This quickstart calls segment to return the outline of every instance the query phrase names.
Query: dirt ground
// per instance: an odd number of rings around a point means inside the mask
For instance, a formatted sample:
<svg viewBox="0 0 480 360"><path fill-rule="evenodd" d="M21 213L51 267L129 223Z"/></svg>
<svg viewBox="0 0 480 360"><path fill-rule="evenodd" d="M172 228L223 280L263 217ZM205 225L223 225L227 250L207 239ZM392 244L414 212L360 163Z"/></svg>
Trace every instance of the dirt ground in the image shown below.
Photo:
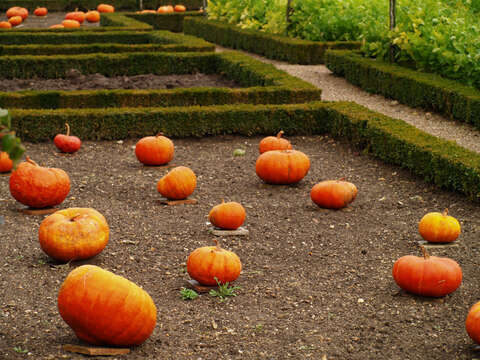
<svg viewBox="0 0 480 360"><path fill-rule="evenodd" d="M53 143L27 144L27 154L42 165L67 170L72 182L71 192L61 207L93 207L105 215L111 230L110 240L103 252L92 259L63 266L51 261L38 245L38 228L44 216L25 215L17 211L23 207L9 195L8 176L0 176L0 267L0 359L84 359L82 355L67 353L60 348L64 344L80 344L58 314L56 298L60 285L70 270L81 264L95 264L140 284L152 296L158 311L157 325L151 337L128 355L111 357L118 359L329 359L480 359L480 354L466 333L464 323L469 308L478 300L480 207L458 194L440 190L396 167L386 165L328 137L289 137L294 147L306 153L311 159L311 170L298 185L282 186L267 185L256 176L254 168L260 137L221 136L198 139L175 139L175 156L171 164L190 166L197 175L197 188L191 197L199 200L196 205L167 206L159 204L156 183L169 168L144 167L136 160L133 149L137 139L115 142L85 142L76 155L58 155ZM430 248L431 255L452 257L461 265L464 278L459 290L441 299L424 298L401 292L390 276L394 260L406 254L420 255L417 223L425 213L447 209L461 222L462 230L457 246ZM247 211L246 226L249 236L220 237L223 246L237 253L243 264L243 271L235 284L241 287L236 296L222 302L206 293L191 301L181 300L180 291L188 277L185 264L188 254L198 247L212 244L213 236L206 227L208 211L223 199L241 202ZM309 199L309 191L317 181L342 177L355 183L360 191L357 198L349 207L338 211L319 209ZM234 149L246 149L245 156L233 156Z"/></svg>
<svg viewBox="0 0 480 360"><path fill-rule="evenodd" d="M34 16L33 11L34 9L29 9L29 15L23 23L16 27L17 29L32 28L47 28L52 25L59 24L64 20L66 13L62 12L55 12L49 13L43 17ZM99 26L99 23L90 23L86 21L80 26L84 27L88 27ZM5 12L0 15L0 21L5 21L7 20Z"/></svg>
<svg viewBox="0 0 480 360"><path fill-rule="evenodd" d="M200 73L184 75L162 75L147 74L132 76L128 76L106 77L101 74L82 75L77 69L71 69L64 79L1 79L0 84L0 91L42 90L76 90L99 89L165 89L199 87L222 87L237 88L241 86L236 82L218 74L204 74Z"/></svg>

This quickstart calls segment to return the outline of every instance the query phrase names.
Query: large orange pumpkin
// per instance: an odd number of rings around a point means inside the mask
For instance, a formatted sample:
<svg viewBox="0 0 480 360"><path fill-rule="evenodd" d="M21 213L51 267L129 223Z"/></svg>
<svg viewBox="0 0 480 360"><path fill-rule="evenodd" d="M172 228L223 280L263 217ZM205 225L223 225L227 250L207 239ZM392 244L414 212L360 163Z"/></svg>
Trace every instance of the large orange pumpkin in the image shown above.
<svg viewBox="0 0 480 360"><path fill-rule="evenodd" d="M85 13L81 11L75 10L77 11L70 12L66 14L65 19L68 20L75 20L79 22L81 25L85 20Z"/></svg>
<svg viewBox="0 0 480 360"><path fill-rule="evenodd" d="M174 156L174 145L172 141L168 138L159 134L160 135L154 136L148 136L143 138L138 141L135 147L135 154L138 160L142 163L146 165L162 165L166 164L172 160Z"/></svg>
<svg viewBox="0 0 480 360"><path fill-rule="evenodd" d="M216 246L207 246L195 249L189 256L187 260L187 271L191 278L204 285L217 285L215 278L221 283L231 282L235 280L239 277L242 267L239 257L233 252L221 248L215 239Z"/></svg>
<svg viewBox="0 0 480 360"><path fill-rule="evenodd" d="M194 172L189 168L184 166L178 166L173 169L160 179L157 184L157 191L163 196L168 199L177 200L185 199L192 194L196 186L196 176Z"/></svg>
<svg viewBox="0 0 480 360"><path fill-rule="evenodd" d="M17 26L21 24L22 22L23 21L21 16L13 16L9 18L8 21L12 26Z"/></svg>
<svg viewBox="0 0 480 360"><path fill-rule="evenodd" d="M14 6L14 7L9 8L6 13L7 18L9 19L12 17L16 16L20 16L22 19L22 21L26 19L28 17L29 13L27 9L23 7Z"/></svg>
<svg viewBox="0 0 480 360"><path fill-rule="evenodd" d="M174 11L177 12L184 12L186 11L186 7L183 5L178 4L174 6Z"/></svg>
<svg viewBox="0 0 480 360"><path fill-rule="evenodd" d="M275 150L288 150L292 149L292 146L290 142L282 137L282 136L284 132L280 131L276 136L269 136L265 138L262 139L259 144L259 150L260 154L261 154L268 151Z"/></svg>
<svg viewBox="0 0 480 360"><path fill-rule="evenodd" d="M290 184L298 182L303 179L308 172L310 167L310 161L307 155L300 151L294 150L272 150L262 154L257 158L256 165L256 172L259 177L267 183L276 184Z"/></svg>
<svg viewBox="0 0 480 360"><path fill-rule="evenodd" d="M34 10L34 15L37 16L41 17L42 16L46 16L48 13L48 9L45 7L39 7Z"/></svg>
<svg viewBox="0 0 480 360"><path fill-rule="evenodd" d="M444 296L456 290L460 285L462 281L462 271L458 263L452 259L432 256L428 255L424 247L421 247L423 253L423 257L419 257L411 255L404 256L398 259L394 264L392 272L395 282L403 289L411 293L424 296L439 297Z"/></svg>
<svg viewBox="0 0 480 360"><path fill-rule="evenodd" d="M115 10L113 6L108 4L99 4L97 7L97 11L101 13L113 13Z"/></svg>
<svg viewBox="0 0 480 360"><path fill-rule="evenodd" d="M13 167L13 162L10 158L7 152L0 152L0 173L10 172Z"/></svg>
<svg viewBox="0 0 480 360"><path fill-rule="evenodd" d="M448 215L448 209L445 209L443 213L435 212L426 213L420 221L418 227L420 235L428 242L437 243L446 243L451 242L457 239L461 231L460 223L453 217Z"/></svg>
<svg viewBox="0 0 480 360"><path fill-rule="evenodd" d="M92 11L88 11L85 15L85 18L88 22L93 23L99 22L101 17L99 12L95 10L90 10Z"/></svg>
<svg viewBox="0 0 480 360"><path fill-rule="evenodd" d="M81 260L90 258L96 255L102 251L108 243L109 235L109 228L105 217L93 208L68 208L68 209L60 210L50 215L43 220L39 229L39 240L42 250L48 255L54 259L60 261Z"/></svg>
<svg viewBox="0 0 480 360"><path fill-rule="evenodd" d="M6 21L1 21L0 24L0 29L10 29L12 28L12 24L10 22Z"/></svg>
<svg viewBox="0 0 480 360"><path fill-rule="evenodd" d="M339 209L345 207L355 199L358 191L356 186L352 183L342 180L325 180L314 185L310 192L311 199L315 204L322 208Z"/></svg>
<svg viewBox="0 0 480 360"><path fill-rule="evenodd" d="M89 265L83 265L71 271L61 286L58 296L58 307L61 317L72 329L79 339L95 345L106 345L127 347L141 344L151 335L156 324L156 318L157 312L155 304L149 294L137 285L123 277L114 274L97 266Z"/></svg>
<svg viewBox="0 0 480 360"><path fill-rule="evenodd" d="M80 24L77 20L69 19L67 19L62 21L62 26L63 24L64 28L80 28L81 25Z"/></svg>
<svg viewBox="0 0 480 360"><path fill-rule="evenodd" d="M9 185L11 195L18 201L23 204L33 208L41 208L53 206L60 204L66 197L70 190L70 180L68 175L63 169L41 167L27 156L26 161L19 164L10 176Z"/></svg>
<svg viewBox="0 0 480 360"><path fill-rule="evenodd" d="M465 323L466 330L471 339L475 341L478 344L480 344L480 302L476 302L470 309L467 315Z"/></svg>
<svg viewBox="0 0 480 360"><path fill-rule="evenodd" d="M246 212L244 208L240 203L236 202L227 202L225 203L223 199L222 203L217 205L213 207L209 213L208 218L211 224L221 229L234 230L240 227L244 223L246 216Z"/></svg>
<svg viewBox="0 0 480 360"><path fill-rule="evenodd" d="M173 6L169 5L165 5L167 6L160 6L157 10L158 13L164 14L169 13L173 13L174 11L174 10Z"/></svg>

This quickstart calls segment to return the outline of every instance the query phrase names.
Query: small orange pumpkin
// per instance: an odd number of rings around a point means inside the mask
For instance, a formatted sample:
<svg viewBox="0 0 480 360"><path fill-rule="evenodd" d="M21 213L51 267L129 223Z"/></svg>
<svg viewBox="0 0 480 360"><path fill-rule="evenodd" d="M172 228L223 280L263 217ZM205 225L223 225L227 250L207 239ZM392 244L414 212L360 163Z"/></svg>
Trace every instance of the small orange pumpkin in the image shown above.
<svg viewBox="0 0 480 360"><path fill-rule="evenodd" d="M55 24L48 27L51 29L55 29L64 28L64 25L62 24Z"/></svg>
<svg viewBox="0 0 480 360"><path fill-rule="evenodd" d="M179 5L175 5L174 10L176 12L184 12L186 11L186 7L183 5L177 4Z"/></svg>
<svg viewBox="0 0 480 360"><path fill-rule="evenodd" d="M461 231L461 228L458 220L453 217L448 215L448 209L445 209L443 213L435 212L428 213L422 217L418 226L419 232L423 239L429 242L436 243L445 243L452 242L457 239Z"/></svg>
<svg viewBox="0 0 480 360"><path fill-rule="evenodd" d="M209 213L208 218L211 224L221 229L234 230L240 227L244 223L246 216L246 212L244 208L240 203L236 202L227 202L226 204L222 198L222 203L217 205L213 207Z"/></svg>
<svg viewBox="0 0 480 360"><path fill-rule="evenodd" d="M23 204L33 208L41 208L53 206L60 204L66 197L70 190L70 180L68 175L63 169L41 167L27 156L26 161L19 164L10 176L9 185L11 195L18 201Z"/></svg>
<svg viewBox="0 0 480 360"><path fill-rule="evenodd" d="M307 155L300 151L294 150L272 150L262 154L257 158L256 165L256 172L259 177L266 182L272 184L292 184L298 182L304 178L308 172L310 167L310 161Z"/></svg>
<svg viewBox="0 0 480 360"><path fill-rule="evenodd" d="M13 16L9 18L8 21L12 26L17 26L21 24L22 22L23 21L21 16Z"/></svg>
<svg viewBox="0 0 480 360"><path fill-rule="evenodd" d="M310 192L311 200L318 206L323 208L336 209L340 209L346 206L350 203L353 202L357 195L358 191L356 186L352 183L342 180L325 180L314 185Z"/></svg>
<svg viewBox="0 0 480 360"><path fill-rule="evenodd" d="M13 167L13 162L10 158L7 152L0 152L0 173L5 173L11 171L11 170Z"/></svg>
<svg viewBox="0 0 480 360"><path fill-rule="evenodd" d="M78 21L70 19L67 19L62 21L62 26L63 24L64 28L80 28L80 23Z"/></svg>
<svg viewBox="0 0 480 360"><path fill-rule="evenodd" d="M12 28L12 24L10 22L6 21L1 21L0 24L0 29L10 29Z"/></svg>
<svg viewBox="0 0 480 360"><path fill-rule="evenodd" d="M95 10L90 10L92 11L88 11L85 15L85 19L89 22L91 23L95 23L99 22L101 17L99 12Z"/></svg>
<svg viewBox="0 0 480 360"><path fill-rule="evenodd" d="M187 260L187 271L191 278L204 285L217 285L215 278L221 283L231 282L237 279L241 273L242 265L238 256L233 252L224 249L220 247L217 240L214 240L217 246L207 246L195 249L189 256Z"/></svg>
<svg viewBox="0 0 480 360"><path fill-rule="evenodd" d="M85 13L81 11L75 10L75 11L67 13L65 17L66 20L74 20L78 21L81 25L85 20Z"/></svg>
<svg viewBox="0 0 480 360"><path fill-rule="evenodd" d="M69 273L61 286L57 300L59 312L62 318L72 329L79 339L95 345L105 345L127 347L139 345L149 338L155 327L157 314L156 306L148 293L130 280L93 265L84 265L76 268Z"/></svg>
<svg viewBox="0 0 480 360"><path fill-rule="evenodd" d="M99 4L97 7L97 11L101 13L113 13L115 10L113 6L108 4Z"/></svg>
<svg viewBox="0 0 480 360"><path fill-rule="evenodd" d="M174 10L173 6L169 5L165 5L167 6L162 6L158 8L157 12L162 14L173 13L174 11Z"/></svg>
<svg viewBox="0 0 480 360"><path fill-rule="evenodd" d="M168 199L177 200L185 199L192 194L196 186L196 176L194 172L189 168L184 166L178 166L173 169L160 179L157 184L157 189L159 193L163 196Z"/></svg>
<svg viewBox="0 0 480 360"><path fill-rule="evenodd" d="M422 246L423 257L419 257L410 255L404 256L398 259L393 266L392 274L395 281L401 288L411 293L424 296L439 297L444 296L456 290L460 285L462 281L462 271L458 263L452 259L432 256L428 255L424 247Z"/></svg>
<svg viewBox="0 0 480 360"><path fill-rule="evenodd" d="M172 160L174 156L174 145L172 141L168 138L160 134L156 136L148 136L143 138L138 141L135 147L135 154L138 160L142 163L146 165L162 165L166 164Z"/></svg>
<svg viewBox="0 0 480 360"><path fill-rule="evenodd" d="M269 136L261 140L259 144L259 150L260 154L261 154L268 151L275 150L291 150L292 146L290 142L282 137L283 133L285 132L281 131L275 136Z"/></svg>
<svg viewBox="0 0 480 360"><path fill-rule="evenodd" d="M49 256L56 260L65 262L73 260L81 260L90 258L98 254L104 249L108 242L109 236L109 227L104 216L93 208L69 208L55 212L44 219L40 225L39 230L39 242L42 249Z"/></svg>
<svg viewBox="0 0 480 360"><path fill-rule="evenodd" d="M470 309L467 315L465 323L466 330L471 339L475 341L478 344L480 344L480 302L476 302Z"/></svg>
<svg viewBox="0 0 480 360"><path fill-rule="evenodd" d="M42 16L46 16L48 12L48 9L45 7L39 7L34 10L34 15L37 16L41 17Z"/></svg>

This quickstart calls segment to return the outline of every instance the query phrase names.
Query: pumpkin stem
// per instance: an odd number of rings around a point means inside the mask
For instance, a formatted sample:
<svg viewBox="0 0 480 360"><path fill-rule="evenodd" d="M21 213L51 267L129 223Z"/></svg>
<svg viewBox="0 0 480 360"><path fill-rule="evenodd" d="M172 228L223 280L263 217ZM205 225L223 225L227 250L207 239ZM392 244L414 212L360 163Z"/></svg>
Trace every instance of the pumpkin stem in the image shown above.
<svg viewBox="0 0 480 360"><path fill-rule="evenodd" d="M164 135L162 134L164 133L160 132L158 133L157 133L156 137L159 137Z"/></svg>
<svg viewBox="0 0 480 360"><path fill-rule="evenodd" d="M37 163L33 160L27 155L26 158L26 162L27 162L33 165L38 166L39 166L38 163Z"/></svg>
<svg viewBox="0 0 480 360"><path fill-rule="evenodd" d="M220 199L223 201L220 203L224 204L225 203L224 198Z"/></svg>
<svg viewBox="0 0 480 360"><path fill-rule="evenodd" d="M65 123L66 129L67 129L66 136L69 136L70 134L70 127L68 123Z"/></svg>
<svg viewBox="0 0 480 360"><path fill-rule="evenodd" d="M82 214L79 214L75 215L72 219L71 217L70 221L73 222L82 217Z"/></svg>
<svg viewBox="0 0 480 360"><path fill-rule="evenodd" d="M213 239L214 242L216 246L217 250L220 250L221 248L219 243L217 239Z"/></svg>
<svg viewBox="0 0 480 360"><path fill-rule="evenodd" d="M448 214L448 208L446 208L443 213L443 216L447 216Z"/></svg>
<svg viewBox="0 0 480 360"><path fill-rule="evenodd" d="M276 136L277 138L281 138L284 133L284 131L282 130L278 132Z"/></svg>
<svg viewBox="0 0 480 360"><path fill-rule="evenodd" d="M430 257L426 250L424 246L420 246L421 249L423 254L424 259L426 260Z"/></svg>
<svg viewBox="0 0 480 360"><path fill-rule="evenodd" d="M341 177L343 178L340 178L336 181L345 181L346 179L346 177Z"/></svg>

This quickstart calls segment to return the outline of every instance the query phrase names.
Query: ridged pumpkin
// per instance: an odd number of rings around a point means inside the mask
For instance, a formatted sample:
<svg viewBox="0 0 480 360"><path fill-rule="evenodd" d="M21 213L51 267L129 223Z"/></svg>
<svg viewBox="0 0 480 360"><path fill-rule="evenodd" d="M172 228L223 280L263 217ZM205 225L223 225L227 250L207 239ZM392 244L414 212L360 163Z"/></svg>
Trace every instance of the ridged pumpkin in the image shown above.
<svg viewBox="0 0 480 360"><path fill-rule="evenodd" d="M23 21L21 16L13 16L8 19L8 21L12 26L16 26L20 25Z"/></svg>
<svg viewBox="0 0 480 360"><path fill-rule="evenodd" d="M437 212L430 212L423 216L418 225L419 232L423 239L429 242L436 243L445 243L452 242L457 239L461 231L460 223L453 217L448 215L448 209L445 209L443 213Z"/></svg>
<svg viewBox="0 0 480 360"><path fill-rule="evenodd" d="M281 131L275 136L269 136L262 139L259 144L259 150L260 154L261 154L268 151L275 150L291 150L292 146L290 142L282 137L283 133L285 132Z"/></svg>
<svg viewBox="0 0 480 360"><path fill-rule="evenodd" d="M66 20L75 20L81 24L85 21L85 13L81 11L75 10L77 11L69 12L67 13L65 17Z"/></svg>
<svg viewBox="0 0 480 360"><path fill-rule="evenodd" d="M34 15L39 17L46 16L48 13L48 9L45 7L39 7L34 10Z"/></svg>
<svg viewBox="0 0 480 360"><path fill-rule="evenodd" d="M156 136L148 136L143 138L138 141L135 147L135 154L138 160L142 163L146 165L162 165L166 164L172 160L174 156L174 144L169 138L160 134Z"/></svg>
<svg viewBox="0 0 480 360"><path fill-rule="evenodd" d="M151 335L156 324L157 311L154 302L148 293L137 285L123 277L93 265L83 265L70 272L61 287L58 296L58 307L61 317L72 329L79 339L95 345L104 345L128 347L141 344Z"/></svg>
<svg viewBox="0 0 480 360"><path fill-rule="evenodd" d="M194 172L189 168L184 166L176 167L170 171L158 181L157 186L157 191L163 196L168 199L177 200L185 199L192 194L196 187L196 176Z"/></svg>
<svg viewBox="0 0 480 360"><path fill-rule="evenodd" d="M11 171L11 170L13 167L13 162L10 158L7 152L0 152L0 173L5 173Z"/></svg>
<svg viewBox="0 0 480 360"><path fill-rule="evenodd" d="M476 302L470 309L467 315L465 323L466 330L471 339L475 341L478 344L480 344L480 302Z"/></svg>
<svg viewBox="0 0 480 360"><path fill-rule="evenodd" d="M242 267L239 257L233 252L224 249L220 247L217 240L214 240L217 246L207 246L195 249L189 256L187 260L187 271L191 278L204 285L217 285L215 278L221 283L231 282L235 280L239 277Z"/></svg>
<svg viewBox="0 0 480 360"><path fill-rule="evenodd" d="M310 167L310 161L307 155L300 151L294 150L272 150L262 154L257 158L256 165L256 172L259 177L266 182L272 184L292 184L298 182L304 178L308 172Z"/></svg>
<svg viewBox="0 0 480 360"><path fill-rule="evenodd" d="M20 16L22 19L22 21L26 19L28 17L29 13L27 9L23 7L14 6L14 7L9 8L6 13L7 18L9 19L16 16Z"/></svg>
<svg viewBox="0 0 480 360"><path fill-rule="evenodd" d="M85 15L85 19L89 22L91 23L95 23L99 22L101 17L99 12L95 10L90 10L92 11L88 11Z"/></svg>
<svg viewBox="0 0 480 360"><path fill-rule="evenodd" d="M69 208L55 212L44 219L40 225L39 230L39 242L42 249L49 256L56 260L65 262L73 260L81 260L90 258L98 254L104 249L108 242L109 238L109 226L104 216L96 210L91 208Z"/></svg>
<svg viewBox="0 0 480 360"><path fill-rule="evenodd" d="M80 28L80 23L78 21L70 19L67 19L62 21L62 26L63 24L64 28Z"/></svg>
<svg viewBox="0 0 480 360"><path fill-rule="evenodd" d="M244 208L240 203L236 202L225 202L222 199L222 203L217 205L212 208L209 214L208 218L211 224L221 229L234 230L240 227L244 223L246 216L246 212Z"/></svg>
<svg viewBox="0 0 480 360"><path fill-rule="evenodd" d="M97 11L101 13L113 13L115 10L113 6L108 4L99 4L97 7Z"/></svg>
<svg viewBox="0 0 480 360"><path fill-rule="evenodd" d="M0 29L10 29L12 28L12 24L10 22L6 21L1 21L0 24Z"/></svg>
<svg viewBox="0 0 480 360"><path fill-rule="evenodd" d="M340 209L346 206L350 203L353 202L357 195L358 191L357 187L352 183L342 180L326 180L320 182L313 186L310 193L311 199L318 206L323 208L336 209Z"/></svg>
<svg viewBox="0 0 480 360"><path fill-rule="evenodd" d="M9 185L11 195L19 202L32 208L41 208L54 206L63 202L70 190L70 179L67 173L63 169L41 167L27 156L26 161L19 164L10 176Z"/></svg>
<svg viewBox="0 0 480 360"><path fill-rule="evenodd" d="M411 293L424 296L439 297L449 294L456 290L460 285L462 281L462 271L458 263L452 259L432 256L428 255L424 247L421 247L423 253L423 257L419 257L411 255L404 256L398 259L394 264L392 272L395 282L403 289Z"/></svg>

